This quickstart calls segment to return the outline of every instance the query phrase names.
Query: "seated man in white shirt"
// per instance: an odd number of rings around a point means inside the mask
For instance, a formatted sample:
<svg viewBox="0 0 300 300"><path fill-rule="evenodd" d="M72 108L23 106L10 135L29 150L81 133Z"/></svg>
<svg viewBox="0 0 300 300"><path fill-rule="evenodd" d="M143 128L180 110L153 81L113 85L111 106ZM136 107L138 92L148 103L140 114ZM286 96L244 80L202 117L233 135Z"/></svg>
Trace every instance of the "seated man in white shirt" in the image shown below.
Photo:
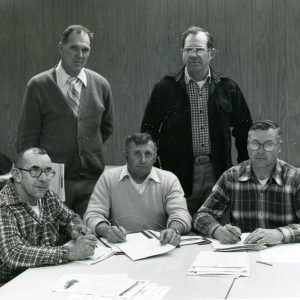
<svg viewBox="0 0 300 300"><path fill-rule="evenodd" d="M87 226L91 228L96 235L106 237L108 241L114 243L126 241L126 230L136 232L149 229L161 231L160 236L161 244L171 243L176 246L180 243L180 235L189 232L191 228L191 217L187 210L187 205L183 190L178 179L173 173L152 167L157 157L156 150L156 145L148 133L135 133L127 137L125 145L125 157L127 164L123 166L109 169L104 172L99 179L91 196L87 210L84 217Z"/></svg>

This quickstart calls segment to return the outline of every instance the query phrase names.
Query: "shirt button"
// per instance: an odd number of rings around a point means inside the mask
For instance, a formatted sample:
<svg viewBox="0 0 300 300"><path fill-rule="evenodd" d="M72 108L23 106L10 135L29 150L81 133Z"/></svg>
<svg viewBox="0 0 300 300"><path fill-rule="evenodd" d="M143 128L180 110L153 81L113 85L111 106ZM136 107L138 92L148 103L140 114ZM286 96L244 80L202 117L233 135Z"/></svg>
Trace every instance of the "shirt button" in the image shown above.
<svg viewBox="0 0 300 300"><path fill-rule="evenodd" d="M60 265L62 262L61 258L59 261Z"/></svg>

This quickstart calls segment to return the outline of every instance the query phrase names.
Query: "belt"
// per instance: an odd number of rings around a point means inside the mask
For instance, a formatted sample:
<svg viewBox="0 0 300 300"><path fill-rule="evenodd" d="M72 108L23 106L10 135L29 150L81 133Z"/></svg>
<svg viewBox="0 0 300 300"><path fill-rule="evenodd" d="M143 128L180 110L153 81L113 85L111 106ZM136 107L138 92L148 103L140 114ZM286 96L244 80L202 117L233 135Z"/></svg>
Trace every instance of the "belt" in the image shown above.
<svg viewBox="0 0 300 300"><path fill-rule="evenodd" d="M194 163L198 165L203 165L207 164L211 162L210 156L208 155L201 155L199 156L194 159Z"/></svg>

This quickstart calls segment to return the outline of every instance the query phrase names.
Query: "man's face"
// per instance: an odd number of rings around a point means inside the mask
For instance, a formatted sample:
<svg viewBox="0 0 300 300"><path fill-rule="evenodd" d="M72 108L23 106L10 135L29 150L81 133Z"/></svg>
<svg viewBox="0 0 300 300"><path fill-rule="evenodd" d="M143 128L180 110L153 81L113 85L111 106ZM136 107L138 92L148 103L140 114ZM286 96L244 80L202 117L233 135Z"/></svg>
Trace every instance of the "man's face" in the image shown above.
<svg viewBox="0 0 300 300"><path fill-rule="evenodd" d="M271 168L275 166L277 159L282 147L282 142L278 139L276 130L269 128L271 129L265 130L254 130L249 132L248 137L248 144L247 148L249 157L254 168ZM249 144L251 142L263 144L266 143L272 143L276 147L271 151L266 151L262 145L260 145L259 149L255 151L255 150L250 149Z"/></svg>
<svg viewBox="0 0 300 300"><path fill-rule="evenodd" d="M128 146L127 152L125 155L129 172L135 181L140 182L144 181L151 171L151 169L156 159L156 150L153 142L149 141L147 144L143 144L137 145L132 141Z"/></svg>
<svg viewBox="0 0 300 300"><path fill-rule="evenodd" d="M88 58L90 54L90 39L88 35L85 31L81 30L82 31L73 30L69 36L66 44L60 43L60 50L62 62L62 66L66 73L74 77L78 75L82 68L86 65Z"/></svg>
<svg viewBox="0 0 300 300"><path fill-rule="evenodd" d="M208 50L201 55L194 52L190 54L183 52L183 63L186 65L188 73L192 78L196 73L198 78L199 74L204 79L207 74L209 66L212 56L211 50ZM207 35L203 32L199 32L196 34L190 34L186 37L185 42L184 48L194 48L207 49Z"/></svg>
<svg viewBox="0 0 300 300"><path fill-rule="evenodd" d="M20 186L19 190L20 194L19 196L23 199L29 202L39 198L43 197L47 191L49 187L51 179L47 178L44 172L37 178L32 177L29 172L23 170L19 170L19 174ZM25 169L29 169L32 167L38 167L43 170L47 168L51 168L51 161L48 155L44 154L40 154L34 153L31 149L30 151L24 153L23 162L21 168Z"/></svg>

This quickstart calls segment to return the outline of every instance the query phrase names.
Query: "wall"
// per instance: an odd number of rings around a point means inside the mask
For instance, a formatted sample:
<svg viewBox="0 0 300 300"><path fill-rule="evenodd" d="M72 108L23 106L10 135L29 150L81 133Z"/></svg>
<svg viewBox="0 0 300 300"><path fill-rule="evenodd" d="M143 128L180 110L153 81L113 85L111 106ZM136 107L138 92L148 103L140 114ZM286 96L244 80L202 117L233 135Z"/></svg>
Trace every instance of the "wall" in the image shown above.
<svg viewBox="0 0 300 300"><path fill-rule="evenodd" d="M138 131L145 106L153 85L158 80L166 73L178 69L181 65L180 41L182 32L190 25L202 26L212 33L218 53L214 61L214 68L237 81L243 91L252 112L253 119L268 118L278 121L282 128L285 142L281 157L300 167L300 141L299 124L300 103L298 99L300 92L300 1L294 0L97 0L0 0L0 43L1 47L0 98L1 107L0 114L0 151L13 157L14 153L14 142L25 86L30 77L56 64L59 58L57 47L61 32L70 24L81 24L94 31L96 36L88 66L108 79L113 89L116 115L114 133L107 145L107 164L122 164L122 149L124 138L133 131Z"/></svg>

